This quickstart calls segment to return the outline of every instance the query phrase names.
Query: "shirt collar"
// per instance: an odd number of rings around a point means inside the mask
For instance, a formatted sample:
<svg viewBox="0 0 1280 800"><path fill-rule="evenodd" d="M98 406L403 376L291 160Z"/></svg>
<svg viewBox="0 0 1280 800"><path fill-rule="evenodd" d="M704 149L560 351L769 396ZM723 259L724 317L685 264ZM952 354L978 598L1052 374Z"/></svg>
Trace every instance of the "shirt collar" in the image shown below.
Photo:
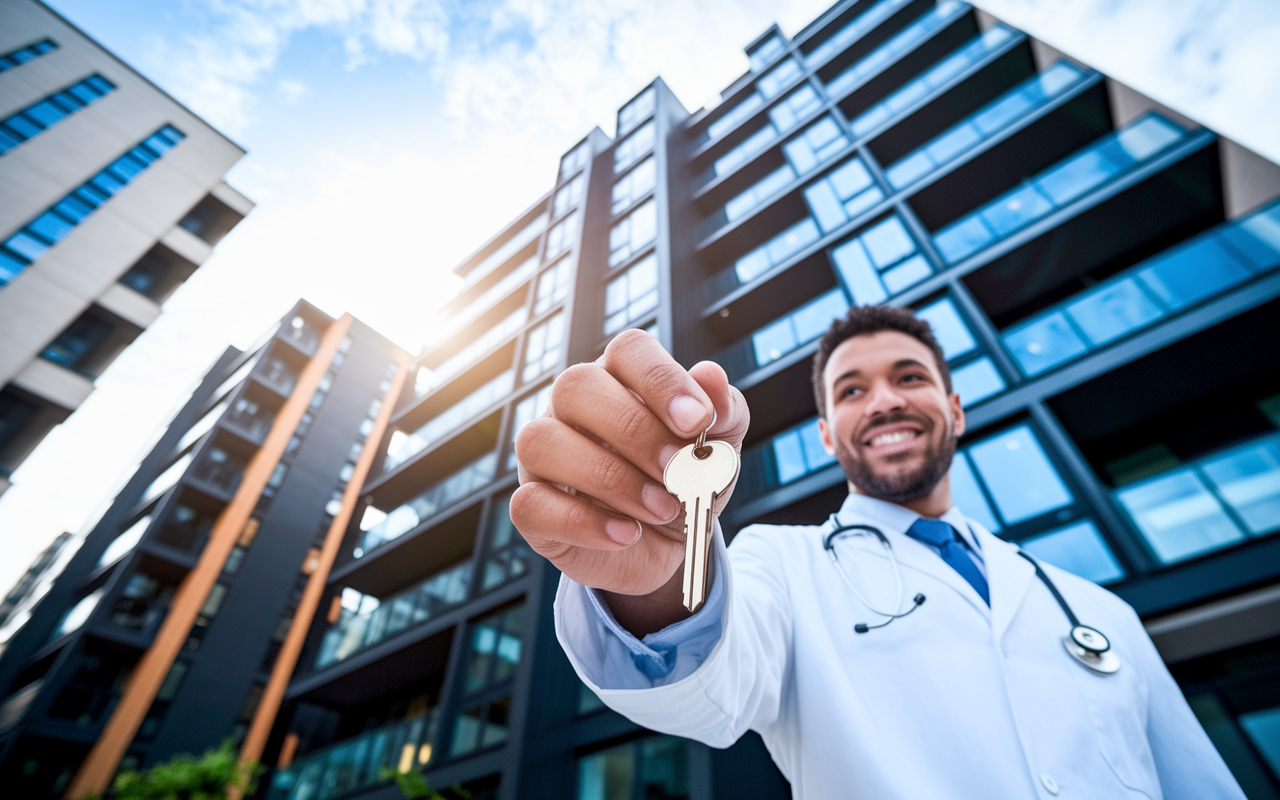
<svg viewBox="0 0 1280 800"><path fill-rule="evenodd" d="M877 498L850 492L837 515L837 519L842 525L862 519L870 520L871 524L903 535L921 515L903 506ZM948 523L959 532L968 545L980 554L981 548L970 525L957 506L953 506L939 518Z"/></svg>

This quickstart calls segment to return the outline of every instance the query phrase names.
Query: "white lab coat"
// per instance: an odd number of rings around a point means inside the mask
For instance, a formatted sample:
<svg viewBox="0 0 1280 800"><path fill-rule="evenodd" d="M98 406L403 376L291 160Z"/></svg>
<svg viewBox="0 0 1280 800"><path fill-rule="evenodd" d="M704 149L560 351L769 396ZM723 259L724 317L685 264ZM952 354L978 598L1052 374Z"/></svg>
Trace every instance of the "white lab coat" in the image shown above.
<svg viewBox="0 0 1280 800"><path fill-rule="evenodd" d="M618 642L602 641L598 616L580 586L563 578L556 602L556 631L578 674L606 705L645 727L726 748L749 729L758 731L797 798L939 799L1070 798L1244 799L1244 795L1193 715L1133 610L1111 592L1045 563L1044 567L1083 622L1107 634L1123 665L1115 675L1097 675L1069 657L1061 642L1070 627L1063 611L1016 548L972 522L984 556L992 606L933 551L903 534L906 525L873 502L845 503L840 522L873 524L885 530L901 566L905 600L922 591L928 600L910 616L865 634L854 633L855 623L884 621L867 610L842 582L821 545L826 526L751 526L740 532L727 556L728 595L721 638L695 672L668 685L639 689L604 689L597 685L606 661L617 663ZM894 605L893 571L881 545L871 536L847 536L841 545L841 562L865 597L881 608ZM717 528L717 560L724 565L727 551Z"/></svg>

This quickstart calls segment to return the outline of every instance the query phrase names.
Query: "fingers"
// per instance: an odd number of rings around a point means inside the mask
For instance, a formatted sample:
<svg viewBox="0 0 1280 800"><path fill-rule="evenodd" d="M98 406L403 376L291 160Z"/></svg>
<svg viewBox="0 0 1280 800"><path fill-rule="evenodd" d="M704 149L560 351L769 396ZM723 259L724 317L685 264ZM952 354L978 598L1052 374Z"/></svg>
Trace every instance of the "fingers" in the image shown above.
<svg viewBox="0 0 1280 800"><path fill-rule="evenodd" d="M713 404L716 412L716 421L708 434L710 438L727 441L739 449L749 426L750 416L747 404L744 397L738 389L730 384L724 369L714 362L704 361L693 366L688 372L705 391Z"/></svg>
<svg viewBox="0 0 1280 800"><path fill-rule="evenodd" d="M656 525L670 524L679 514L682 506L664 487L638 468L622 454L602 446L560 419L542 418L528 422L516 439L516 453L527 474L537 480L566 486L601 500L620 513ZM656 462L656 452L649 455L649 460ZM634 533L634 529L622 532L628 536ZM641 411L651 417L642 406ZM627 398L638 405L634 398ZM654 419L653 426L659 427Z"/></svg>
<svg viewBox="0 0 1280 800"><path fill-rule="evenodd" d="M710 423L713 415L713 405L705 390L666 352L655 338L643 331L629 330L618 334L609 344L598 363L625 387L634 392L673 433L685 440L693 438Z"/></svg>

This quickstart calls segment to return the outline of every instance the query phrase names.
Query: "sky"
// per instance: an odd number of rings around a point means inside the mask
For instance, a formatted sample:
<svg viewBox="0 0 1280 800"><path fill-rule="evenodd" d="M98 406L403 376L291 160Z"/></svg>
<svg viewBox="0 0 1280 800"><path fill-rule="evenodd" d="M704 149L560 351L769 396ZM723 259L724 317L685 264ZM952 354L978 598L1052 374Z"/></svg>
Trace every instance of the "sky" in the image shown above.
<svg viewBox="0 0 1280 800"><path fill-rule="evenodd" d="M0 498L0 590L7 590L58 532L78 532L97 519L204 373L227 345L247 346L303 296L334 317L348 311L414 354L432 334L435 309L455 293L454 266L552 187L560 156L597 125L612 137L616 110L659 74L691 112L706 104L748 68L742 48L775 22L792 35L830 5L829 0L615 0L46 0L53 8L248 151L226 180L258 205L218 246L214 254L165 305L164 314L98 378L96 391L12 475L14 486Z"/></svg>

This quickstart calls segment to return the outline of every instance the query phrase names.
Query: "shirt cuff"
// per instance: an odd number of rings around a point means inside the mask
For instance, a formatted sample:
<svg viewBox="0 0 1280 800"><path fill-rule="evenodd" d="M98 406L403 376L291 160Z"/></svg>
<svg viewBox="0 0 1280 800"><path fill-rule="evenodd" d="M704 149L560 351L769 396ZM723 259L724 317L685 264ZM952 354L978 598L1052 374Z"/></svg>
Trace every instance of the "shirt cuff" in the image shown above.
<svg viewBox="0 0 1280 800"><path fill-rule="evenodd" d="M687 675L672 672L692 674L719 641L722 630L726 596L724 572L728 567L722 546L711 549L717 562L710 593L702 608L689 617L639 639L624 629L617 621L598 590L586 589L590 603L607 629L627 648L637 669L650 679L664 683L676 682Z"/></svg>

